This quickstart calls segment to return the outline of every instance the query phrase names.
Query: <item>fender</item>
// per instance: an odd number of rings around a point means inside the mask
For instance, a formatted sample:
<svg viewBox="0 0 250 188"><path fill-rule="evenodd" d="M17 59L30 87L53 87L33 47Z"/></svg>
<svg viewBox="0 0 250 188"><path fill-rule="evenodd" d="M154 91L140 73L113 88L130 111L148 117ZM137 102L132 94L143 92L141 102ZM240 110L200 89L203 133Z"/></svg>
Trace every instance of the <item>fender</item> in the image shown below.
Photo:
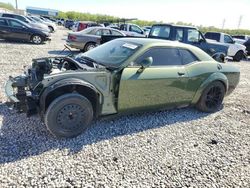
<svg viewBox="0 0 250 188"><path fill-rule="evenodd" d="M97 109L99 112L100 108L99 109L100 105L101 104L103 99L102 96L101 92L98 91L93 85L89 83L84 81L77 78L66 78L68 79L63 79L52 84L44 89L44 90L40 96L40 102L39 100L40 107L40 111L42 115L44 113L46 108L45 104L47 96L52 92L57 89L66 86L83 86L88 88L92 90L96 93L96 95L99 100L99 102L97 102Z"/></svg>
<svg viewBox="0 0 250 188"><path fill-rule="evenodd" d="M200 86L196 92L191 103L192 105L196 104L199 100L205 88L210 84L215 81L220 81L224 84L226 93L227 93L228 89L229 86L227 77L223 74L219 72L218 72L211 74Z"/></svg>

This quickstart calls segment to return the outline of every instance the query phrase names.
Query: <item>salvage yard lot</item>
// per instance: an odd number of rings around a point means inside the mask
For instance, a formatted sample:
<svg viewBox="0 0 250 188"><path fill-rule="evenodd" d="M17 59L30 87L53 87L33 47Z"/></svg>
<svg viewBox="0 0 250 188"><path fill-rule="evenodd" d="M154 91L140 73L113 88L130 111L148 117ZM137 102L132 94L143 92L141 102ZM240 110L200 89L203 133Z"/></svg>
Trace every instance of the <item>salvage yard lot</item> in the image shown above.
<svg viewBox="0 0 250 188"><path fill-rule="evenodd" d="M33 58L58 55L64 46L68 30L60 29L52 35L52 41L44 45L34 45L0 41L0 83L1 87L0 100L0 187L19 186L49 186L64 187L68 186L105 187L129 187L133 186L140 187L181 187L185 186L204 187L239 187L250 187L250 181L250 65L250 61L244 61L237 63L231 62L241 69L241 80L235 92L225 99L223 110L213 114L202 113L192 108L188 108L165 111L131 115L109 120L98 120L83 134L73 139L55 139L47 131L44 124L36 117L26 118L25 114L18 114L8 109L5 104L4 85L9 75L15 76L20 74L23 70L23 66L28 66Z"/></svg>

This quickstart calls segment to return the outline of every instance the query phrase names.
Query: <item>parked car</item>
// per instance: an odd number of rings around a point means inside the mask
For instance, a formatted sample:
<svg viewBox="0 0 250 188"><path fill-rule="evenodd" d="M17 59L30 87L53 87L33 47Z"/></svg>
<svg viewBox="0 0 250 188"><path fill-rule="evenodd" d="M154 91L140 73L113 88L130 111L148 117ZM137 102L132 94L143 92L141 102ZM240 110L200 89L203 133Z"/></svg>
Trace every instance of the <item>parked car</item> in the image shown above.
<svg viewBox="0 0 250 188"><path fill-rule="evenodd" d="M207 53L216 60L220 62L224 62L226 55L227 57L228 46L220 43L215 42L207 41L203 35L196 27L179 25L167 24L156 24L154 25L153 25L150 32L148 36L150 38L162 39L167 40L175 40L184 43L193 45L200 48L201 49L205 52Z"/></svg>
<svg viewBox="0 0 250 188"><path fill-rule="evenodd" d="M71 29L75 23L74 22L73 20L66 20L65 22L65 26L64 24L65 28Z"/></svg>
<svg viewBox="0 0 250 188"><path fill-rule="evenodd" d="M250 55L250 39L248 39L244 44L245 47L246 45L247 55Z"/></svg>
<svg viewBox="0 0 250 188"><path fill-rule="evenodd" d="M5 88L6 94L16 109L21 112L25 112L31 115L36 113L40 114L50 132L57 137L73 137L78 135L84 131L94 119L102 116L132 113L140 111L169 109L170 108L189 106L195 106L200 110L206 112L214 112L220 109L224 97L230 94L236 87L239 82L240 74L239 69L231 64L222 64L213 60L208 54L196 47L178 42L151 39L137 38L124 38L111 41L85 53L81 53L75 56L44 58L34 59L31 68L26 71L24 75L19 76L15 78L10 77L6 84Z"/></svg>
<svg viewBox="0 0 250 188"><path fill-rule="evenodd" d="M246 35L235 35L231 36L234 38L241 39L247 41L249 38L250 40L250 36Z"/></svg>
<svg viewBox="0 0 250 188"><path fill-rule="evenodd" d="M94 22L88 21L78 21L74 27L76 29L72 30L76 32L79 31L81 31L89 27L93 27L100 26L100 25Z"/></svg>
<svg viewBox="0 0 250 188"><path fill-rule="evenodd" d="M51 32L55 32L57 29L56 24L52 22L46 21L36 16L30 15L29 14L29 18L33 19L34 20L39 23L42 23L47 25L50 31Z"/></svg>
<svg viewBox="0 0 250 188"><path fill-rule="evenodd" d="M26 23L32 27L43 30L47 32L49 31L49 28L44 24L36 22L30 19L25 16L16 14L8 13L3 13L1 14L0 12L0 17L4 17L16 19Z"/></svg>
<svg viewBox="0 0 250 188"><path fill-rule="evenodd" d="M126 24L121 24L120 26L120 30L124 32L127 36L133 36L146 37L146 35L142 28L141 29L138 25L134 24L129 24L130 23Z"/></svg>
<svg viewBox="0 0 250 188"><path fill-rule="evenodd" d="M232 57L234 61L239 61L243 59L245 57L246 53L246 47L240 44L236 43L235 42L231 36L227 34L218 32L208 32L204 35L206 39L209 39L226 44L230 45L229 46L228 52L228 56Z"/></svg>
<svg viewBox="0 0 250 188"><path fill-rule="evenodd" d="M100 27L91 27L79 32L72 32L68 34L67 43L67 45L73 48L79 49L84 52L94 48L98 45L100 44L102 34L103 35L108 35L121 36L125 36L125 34L118 30L110 28Z"/></svg>
<svg viewBox="0 0 250 188"><path fill-rule="evenodd" d="M56 22L59 26L62 25L64 25L64 21L66 20L62 19L57 19Z"/></svg>
<svg viewBox="0 0 250 188"><path fill-rule="evenodd" d="M1 39L10 40L15 40L32 42L35 44L40 44L44 42L45 41L50 40L50 35L48 32L37 29L34 28L24 22L21 21L16 19L0 17L0 37Z"/></svg>

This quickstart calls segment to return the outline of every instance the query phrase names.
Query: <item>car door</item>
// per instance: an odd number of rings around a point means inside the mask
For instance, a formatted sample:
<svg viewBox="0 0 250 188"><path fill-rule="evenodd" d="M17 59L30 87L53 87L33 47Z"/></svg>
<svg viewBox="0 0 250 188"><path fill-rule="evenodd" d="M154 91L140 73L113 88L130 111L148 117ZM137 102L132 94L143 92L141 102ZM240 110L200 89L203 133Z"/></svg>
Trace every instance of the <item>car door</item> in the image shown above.
<svg viewBox="0 0 250 188"><path fill-rule="evenodd" d="M187 28L185 31L186 37L186 43L189 44L193 45L201 49L207 53L211 55L214 53L208 46L204 37L197 29L193 28Z"/></svg>
<svg viewBox="0 0 250 188"><path fill-rule="evenodd" d="M161 47L157 48L152 48L143 54L133 63L124 69L122 73L119 90L118 105L118 111L121 112L135 110L139 110L156 109L184 105L188 103L188 96L186 96L186 87L188 79L188 75L182 62L178 49L174 48L164 48ZM148 57L152 57L153 61L152 65L149 67L144 69L142 72L138 71L140 68L140 62Z"/></svg>
<svg viewBox="0 0 250 188"><path fill-rule="evenodd" d="M5 19L1 19L0 17L0 38L3 39L8 39L9 35L9 29L7 21Z"/></svg>
<svg viewBox="0 0 250 188"><path fill-rule="evenodd" d="M16 20L8 20L8 21L10 28L10 33L11 31L10 37L13 39L25 40L29 40L30 38L29 31L28 33L28 28L20 22Z"/></svg>

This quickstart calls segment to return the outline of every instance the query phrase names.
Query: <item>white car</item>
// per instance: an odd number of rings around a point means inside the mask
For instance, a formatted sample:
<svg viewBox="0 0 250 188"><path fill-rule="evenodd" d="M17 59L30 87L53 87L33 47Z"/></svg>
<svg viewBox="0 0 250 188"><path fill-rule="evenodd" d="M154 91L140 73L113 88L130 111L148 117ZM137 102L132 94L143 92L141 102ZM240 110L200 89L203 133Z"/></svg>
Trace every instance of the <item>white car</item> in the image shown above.
<svg viewBox="0 0 250 188"><path fill-rule="evenodd" d="M142 37L146 37L146 33L143 31L144 30L137 25L135 24L131 24L127 23L129 24L121 24L120 26L120 30L124 32L127 36L133 36Z"/></svg>
<svg viewBox="0 0 250 188"><path fill-rule="evenodd" d="M247 52L246 50L246 46L243 45L238 43L234 40L233 39L230 35L224 33L216 32L208 32L204 35L206 39L214 40L221 43L227 44L229 47L227 56L232 57L234 61L239 61L246 57Z"/></svg>
<svg viewBox="0 0 250 188"><path fill-rule="evenodd" d="M38 23L42 23L47 25L50 31L51 32L55 32L57 29L57 27L55 23L44 20L36 16L29 16L30 18L38 22Z"/></svg>

